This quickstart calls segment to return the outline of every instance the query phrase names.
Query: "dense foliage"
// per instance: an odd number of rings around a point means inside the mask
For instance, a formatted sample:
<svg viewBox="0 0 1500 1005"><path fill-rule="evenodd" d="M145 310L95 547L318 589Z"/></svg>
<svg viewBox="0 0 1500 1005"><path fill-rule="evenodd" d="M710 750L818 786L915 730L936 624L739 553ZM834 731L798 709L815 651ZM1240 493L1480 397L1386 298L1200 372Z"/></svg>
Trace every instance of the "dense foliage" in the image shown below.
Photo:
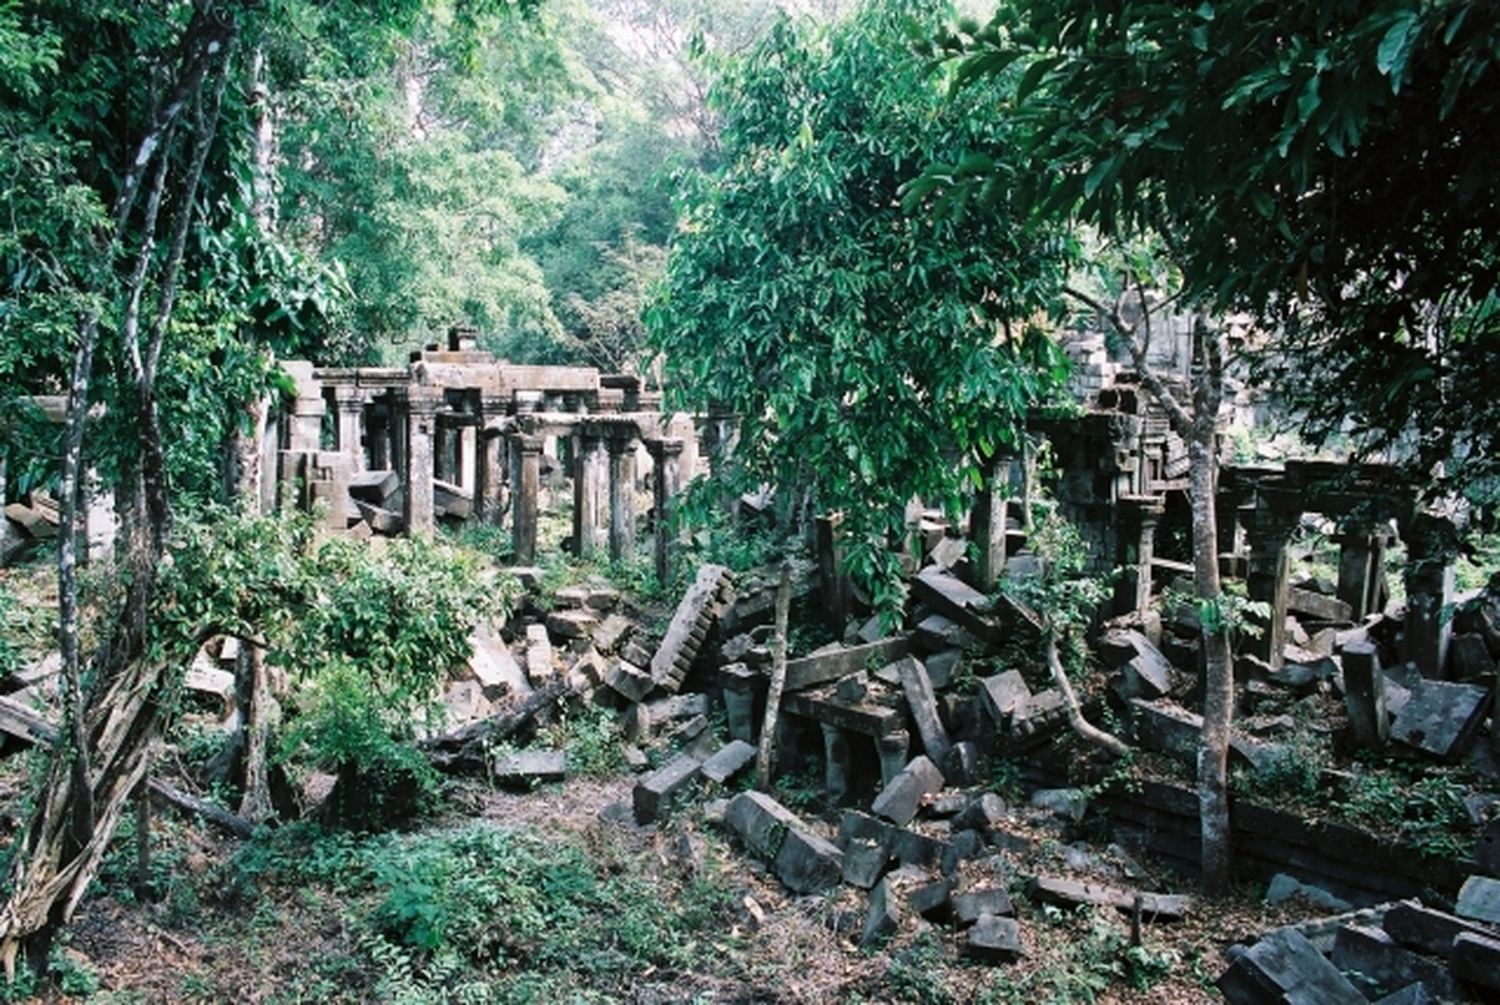
<svg viewBox="0 0 1500 1005"><path fill-rule="evenodd" d="M738 445L720 474L744 490L773 483L786 506L809 497L821 512L841 512L851 568L859 578L886 591L876 598L885 607L896 576L888 541L903 530L903 508L915 496L952 505L978 477L982 456L1014 448L1026 409L1046 400L1061 372L1055 347L1029 320L1045 304L1058 276L1061 244L1055 231L1036 225L1018 203L984 217L906 213L900 205L901 188L933 160L950 159L981 143L1004 147L1011 128L1004 118L946 102L943 86L907 50L911 32L933 30L939 13L930 8L920 17L875 3L830 26L785 19L720 77L711 98L721 118L721 169L689 190L663 290L650 318L654 346L662 352L670 389L681 406L733 414L738 422Z"/></svg>

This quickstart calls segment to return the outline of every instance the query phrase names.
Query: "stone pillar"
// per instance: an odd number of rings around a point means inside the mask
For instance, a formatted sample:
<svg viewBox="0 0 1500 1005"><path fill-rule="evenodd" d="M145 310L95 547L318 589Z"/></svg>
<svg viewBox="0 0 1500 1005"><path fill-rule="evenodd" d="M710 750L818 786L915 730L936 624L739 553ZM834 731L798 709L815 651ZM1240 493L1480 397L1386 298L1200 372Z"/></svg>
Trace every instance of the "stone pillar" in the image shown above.
<svg viewBox="0 0 1500 1005"><path fill-rule="evenodd" d="M635 528L636 438L633 430L615 429L606 441L609 459L610 491L610 517L609 550L611 561L631 560L635 553Z"/></svg>
<svg viewBox="0 0 1500 1005"><path fill-rule="evenodd" d="M0 510L3 510L7 496L7 450L3 443L0 443ZM0 514L0 566L9 558L9 546L10 542L9 521Z"/></svg>
<svg viewBox="0 0 1500 1005"><path fill-rule="evenodd" d="M1383 573L1385 538L1382 534L1347 531L1338 535L1334 539L1340 548L1337 597L1350 605L1353 619L1358 621L1382 607L1381 584Z"/></svg>
<svg viewBox="0 0 1500 1005"><path fill-rule="evenodd" d="M538 499L542 440L539 436L517 433L512 438L515 465L511 475L513 515L513 543L514 561L521 566L535 563L538 526Z"/></svg>
<svg viewBox="0 0 1500 1005"><path fill-rule="evenodd" d="M664 585L670 581L677 536L675 516L675 499L680 490L681 474L680 464L685 442L676 438L657 438L646 441L655 467L654 490L654 506L656 518L654 530L654 559L657 582Z"/></svg>
<svg viewBox="0 0 1500 1005"><path fill-rule="evenodd" d="M337 385L334 390L337 413L337 448L347 457L349 472L354 473L366 470L366 455L363 443L364 411L363 393L356 387Z"/></svg>
<svg viewBox="0 0 1500 1005"><path fill-rule="evenodd" d="M408 535L429 534L434 528L435 513L433 480L435 471L434 442L442 396L438 389L418 385L409 387L404 392L405 429L403 459L404 519Z"/></svg>
<svg viewBox="0 0 1500 1005"><path fill-rule="evenodd" d="M602 456L602 442L597 430L585 422L578 427L574 441L573 476L574 499L572 533L575 556L581 559L588 558L598 551L601 507L600 503L603 461Z"/></svg>
<svg viewBox="0 0 1500 1005"><path fill-rule="evenodd" d="M366 450L368 457L368 463L371 470L388 470L394 468L391 445L392 434L389 395L375 402L365 413Z"/></svg>
<svg viewBox="0 0 1500 1005"><path fill-rule="evenodd" d="M1451 638L1451 619L1444 616L1444 608L1451 608L1454 588L1453 562L1457 554L1457 531L1447 518L1419 514L1400 530L1407 549L1405 573L1406 609L1401 648L1401 659L1415 664L1423 677L1441 679L1446 673L1448 649Z"/></svg>
<svg viewBox="0 0 1500 1005"><path fill-rule="evenodd" d="M1301 514L1281 513L1262 504L1255 510L1246 528L1249 551L1246 576L1248 600L1267 603L1271 611L1259 635L1245 640L1244 647L1249 654L1258 658L1274 670L1282 667L1284 654L1290 567L1288 543L1296 520Z"/></svg>
<svg viewBox="0 0 1500 1005"><path fill-rule="evenodd" d="M1006 560L1006 536L1008 517L1007 501L1011 492L1012 458L995 456L984 463L983 484L976 495L970 518L969 539L977 550L977 560L975 564L975 588L987 594L994 591L1003 572Z"/></svg>
<svg viewBox="0 0 1500 1005"><path fill-rule="evenodd" d="M848 620L852 613L852 586L843 568L841 549L836 545L840 518L820 516L816 519L819 590L822 599L826 622L836 637L842 637Z"/></svg>
<svg viewBox="0 0 1500 1005"><path fill-rule="evenodd" d="M505 400L498 396L485 396L481 401L481 425L477 432L476 484L474 491L475 513L483 520L498 526L504 523L504 492L506 457L504 436L496 426L505 410Z"/></svg>
<svg viewBox="0 0 1500 1005"><path fill-rule="evenodd" d="M880 763L882 788L904 770L907 764L909 749L909 733L904 730L895 730L878 738L876 744Z"/></svg>
<svg viewBox="0 0 1500 1005"><path fill-rule="evenodd" d="M322 448L322 422L327 409L321 389L313 375L313 364L305 361L285 361L280 365L294 379L296 392L288 422L286 450L315 453Z"/></svg>
<svg viewBox="0 0 1500 1005"><path fill-rule="evenodd" d="M848 799L852 765L849 739L845 731L839 727L826 722L820 723L824 743L825 763L825 786L829 801L834 805L840 805Z"/></svg>
<svg viewBox="0 0 1500 1005"><path fill-rule="evenodd" d="M1154 554L1155 532L1164 513L1164 504L1159 498L1144 496L1121 497L1118 512L1120 524L1118 564L1124 571L1117 581L1115 589L1115 610L1117 614L1132 612L1143 614L1150 608L1153 586L1151 565Z"/></svg>

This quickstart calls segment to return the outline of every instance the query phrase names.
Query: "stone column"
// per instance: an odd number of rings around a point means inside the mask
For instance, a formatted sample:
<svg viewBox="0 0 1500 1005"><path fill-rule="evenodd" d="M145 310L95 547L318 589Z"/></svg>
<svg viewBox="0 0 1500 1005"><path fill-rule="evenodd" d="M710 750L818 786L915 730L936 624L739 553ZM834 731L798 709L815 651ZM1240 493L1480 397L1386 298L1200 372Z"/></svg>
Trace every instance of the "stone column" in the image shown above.
<svg viewBox="0 0 1500 1005"><path fill-rule="evenodd" d="M337 413L337 449L347 457L349 470L352 474L366 469L366 456L363 444L364 408L363 393L356 387L336 385L334 390Z"/></svg>
<svg viewBox="0 0 1500 1005"><path fill-rule="evenodd" d="M1451 606L1454 588L1453 561L1457 554L1457 532L1452 523L1444 518L1420 514L1400 529L1407 551L1405 574L1406 609L1401 648L1401 659L1415 664L1425 678L1440 679L1445 675L1451 632L1451 619L1443 616L1444 609Z"/></svg>
<svg viewBox="0 0 1500 1005"><path fill-rule="evenodd" d="M881 771L881 786L887 785L906 767L909 749L909 733L905 730L895 730L878 738L876 742Z"/></svg>
<svg viewBox="0 0 1500 1005"><path fill-rule="evenodd" d="M477 432L476 485L474 491L475 513L483 520L498 526L502 525L504 517L505 447L504 437L497 425L505 410L505 399L498 396L486 396L481 399L481 425Z"/></svg>
<svg viewBox="0 0 1500 1005"><path fill-rule="evenodd" d="M852 612L852 585L842 566L842 553L836 542L840 518L821 516L816 518L818 578L826 622L836 637L842 637L848 620Z"/></svg>
<svg viewBox="0 0 1500 1005"><path fill-rule="evenodd" d="M1153 585L1151 564L1154 556L1155 532L1164 513L1164 504L1159 498L1146 496L1121 497L1118 508L1120 553L1118 561L1124 572L1117 581L1115 589L1115 610L1118 615L1132 611L1141 615L1148 610L1152 599Z"/></svg>
<svg viewBox="0 0 1500 1005"><path fill-rule="evenodd" d="M597 430L587 423L579 424L575 439L573 485L574 496L573 525L574 554L581 559L590 557L598 551L601 508L602 460L602 441Z"/></svg>
<svg viewBox="0 0 1500 1005"><path fill-rule="evenodd" d="M676 438L657 438L646 441L655 466L654 491L655 526L654 531L654 557L657 580L662 584L668 583L671 575L677 535L675 516L675 500L680 488L681 475L680 464L685 442Z"/></svg>
<svg viewBox="0 0 1500 1005"><path fill-rule="evenodd" d="M1337 597L1350 605L1353 620L1360 621L1381 606L1381 578L1383 574L1385 535L1349 530L1333 538L1340 548Z"/></svg>
<svg viewBox="0 0 1500 1005"><path fill-rule="evenodd" d="M542 437L517 432L512 438L516 465L512 472L513 534L514 561L521 566L535 563L538 527L538 499Z"/></svg>
<svg viewBox="0 0 1500 1005"><path fill-rule="evenodd" d="M366 448L370 470L386 470L394 468L391 445L392 428L390 397L386 395L382 400L377 400L365 414Z"/></svg>
<svg viewBox="0 0 1500 1005"><path fill-rule="evenodd" d="M829 801L834 805L840 805L848 799L852 769L849 739L844 729L826 722L820 724L824 743L825 763L825 786Z"/></svg>
<svg viewBox="0 0 1500 1005"><path fill-rule="evenodd" d="M610 489L610 522L609 553L612 561L630 560L635 554L635 499L636 465L635 449L638 442L633 430L615 429L606 441L609 459Z"/></svg>
<svg viewBox="0 0 1500 1005"><path fill-rule="evenodd" d="M286 449L291 451L314 452L321 449L322 422L327 409L320 386L314 378L312 363L303 361L285 361L280 365L294 379L296 392L288 424Z"/></svg>
<svg viewBox="0 0 1500 1005"><path fill-rule="evenodd" d="M433 479L435 470L434 443L438 413L442 400L441 390L418 385L405 389L405 421L403 487L405 524L408 535L429 534L433 530L435 515Z"/></svg>
<svg viewBox="0 0 1500 1005"><path fill-rule="evenodd" d="M1246 526L1249 549L1246 576L1248 600L1268 603L1270 612L1259 636L1245 639L1244 648L1249 654L1258 658L1274 670L1282 667L1284 654L1290 567L1288 545L1295 521L1301 514L1283 513L1261 504L1254 511Z"/></svg>
<svg viewBox="0 0 1500 1005"><path fill-rule="evenodd" d="M977 550L977 560L974 567L975 588L987 594L994 591L1003 572L1006 560L1006 534L1008 518L1007 502L1011 489L1012 459L1007 457L994 457L984 462L983 485L976 494L970 517L969 539Z"/></svg>

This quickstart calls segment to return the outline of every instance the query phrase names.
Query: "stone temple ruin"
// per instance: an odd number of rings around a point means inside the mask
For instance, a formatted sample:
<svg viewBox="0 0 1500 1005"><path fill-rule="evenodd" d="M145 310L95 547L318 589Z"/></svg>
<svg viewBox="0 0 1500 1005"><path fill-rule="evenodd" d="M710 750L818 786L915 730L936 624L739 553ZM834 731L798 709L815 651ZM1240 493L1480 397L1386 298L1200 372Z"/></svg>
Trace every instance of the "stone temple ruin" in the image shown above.
<svg viewBox="0 0 1500 1005"><path fill-rule="evenodd" d="M762 793L744 790L717 805L724 825L795 894L867 891L860 941L873 945L922 917L955 927L966 956L1000 964L1025 951L1006 856L1031 845L1038 820L1065 837L1102 815L1114 840L1192 876L1198 865L1197 799L1190 787L1160 780L1077 789L1089 768L1057 756L1050 741L1069 728L1064 698L1032 659L1036 631L1020 607L993 599L999 581L1034 570L1020 511L1026 459L997 457L966 521L913 510L906 622L890 633L866 614L843 574L829 521L819 521L817 560L793 588L801 617L826 620L841 640L788 661L775 734L778 772L813 771L839 822L805 819ZM1289 754L1290 708L1320 699L1343 717L1322 727L1344 744L1434 764L1466 763L1500 783L1490 715L1500 646L1500 596L1455 597L1456 528L1384 466L1289 460L1280 464L1225 464L1219 483L1220 567L1270 613L1235 645L1241 697L1231 758L1245 771L1270 771ZM261 491L265 507L322 505L331 529L357 535L427 532L439 520L480 520L509 527L518 566L535 562L544 493L571 492L573 554L634 555L643 471L651 471L649 512L658 516L729 434L725 420L662 415L660 399L632 379L581 368L511 366L475 349L471 334L455 330L447 345L414 353L406 369L326 369L287 363L298 389L264 428ZM702 566L660 638L632 620L614 589L580 586L522 611L501 637L477 633L468 677L451 688L452 731L425 741L432 762L448 770L482 767L507 785L559 779L568 771L561 751L527 750L490 765L483 744L497 738L523 741L560 701L615 712L639 770L631 804L604 813L649 827L689 796L729 796L755 759L769 696L774 577ZM1273 891L1313 892L1335 917L1274 933L1235 956L1220 985L1233 1003L1363 1001L1376 985L1409 1001L1447 1000L1474 987L1500 990L1500 849L1498 797L1474 802L1482 836L1472 858L1428 858L1387 839L1239 799L1232 812L1239 878L1267 880ZM1109 687L1084 699L1087 716L1109 709L1137 749L1191 758L1202 722L1193 712L1200 659L1196 610L1163 602L1163 592L1193 572L1181 551L1188 524L1186 451L1158 407L1096 340L1073 345L1081 415L1036 420L1032 431L1051 442L1055 505L1085 535L1100 569L1123 568L1096 637ZM1173 920L1192 908L1186 896L1088 869L1028 876L1029 900L1119 909L1141 923ZM1335 582L1292 581L1293 539L1312 520L1332 528L1338 556ZM985 785L984 763L999 755L1025 763L1030 806L1009 806ZM667 520L653 519L656 568L664 582L675 557ZM1384 555L1399 542L1405 553L1402 603L1391 603ZM1163 339L1166 369L1184 373L1179 340ZM730 739L721 745L708 722L721 715Z"/></svg>

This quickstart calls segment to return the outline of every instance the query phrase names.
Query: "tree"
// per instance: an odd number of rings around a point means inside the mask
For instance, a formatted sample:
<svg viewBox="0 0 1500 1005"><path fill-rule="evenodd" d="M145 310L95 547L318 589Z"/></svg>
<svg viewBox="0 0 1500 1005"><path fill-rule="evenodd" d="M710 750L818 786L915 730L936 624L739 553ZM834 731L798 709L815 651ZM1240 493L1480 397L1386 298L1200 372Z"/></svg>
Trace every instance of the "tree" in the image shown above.
<svg viewBox="0 0 1500 1005"><path fill-rule="evenodd" d="M840 512L850 571L871 587L878 607L890 610L900 598L898 568L888 542L904 532L903 509L916 496L958 510L963 490L979 481L982 458L1015 444L1026 410L1057 388L1062 369L1056 347L1029 321L1060 274L1056 234L1018 210L983 218L903 212L901 189L931 160L951 158L983 141L1003 148L1010 130L1005 121L945 103L941 82L929 77L907 49L907 27L936 24L937 5L925 6L911 23L890 4L871 3L829 27L784 18L716 83L712 99L722 118L722 168L686 195L683 221L669 256L666 281L647 321L675 402L735 414L739 444L721 476L743 489L773 483L782 501L796 504L809 492L820 511Z"/></svg>

